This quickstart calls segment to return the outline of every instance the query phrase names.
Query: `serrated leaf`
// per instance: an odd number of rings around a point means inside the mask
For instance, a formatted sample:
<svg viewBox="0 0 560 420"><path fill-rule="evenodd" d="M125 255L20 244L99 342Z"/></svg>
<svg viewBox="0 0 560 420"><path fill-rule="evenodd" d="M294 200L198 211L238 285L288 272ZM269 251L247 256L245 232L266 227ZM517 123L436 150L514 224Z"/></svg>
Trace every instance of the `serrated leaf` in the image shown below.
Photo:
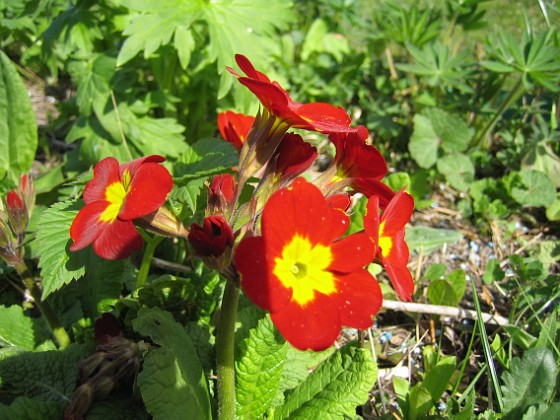
<svg viewBox="0 0 560 420"><path fill-rule="evenodd" d="M194 179L187 182L186 185L173 189L170 195L170 199L174 200L184 205L186 204L189 208L193 214L196 213L198 198L202 192L202 188L207 178L208 177L203 177L198 179Z"/></svg>
<svg viewBox="0 0 560 420"><path fill-rule="evenodd" d="M184 185L190 180L226 172L239 163L239 156L233 146L228 142L218 139L202 139L191 145L187 145L187 150L179 158L175 164L173 172L176 182L180 185Z"/></svg>
<svg viewBox="0 0 560 420"><path fill-rule="evenodd" d="M41 324L44 320L35 318L31 318L25 315L22 308L17 305L6 307L2 305L0 308L0 341L4 347L10 346L32 351L40 344L44 342L42 349L56 349L51 340L48 339L46 334L40 334L44 331L45 326Z"/></svg>
<svg viewBox="0 0 560 420"><path fill-rule="evenodd" d="M516 357L511 360L510 369L502 374L503 385L502 387L505 418L512 419L521 418L521 415L532 405L545 402L549 399L556 388L556 383L558 371L558 367L551 351L545 348L534 348L526 351L521 358Z"/></svg>
<svg viewBox="0 0 560 420"><path fill-rule="evenodd" d="M276 393L277 388L280 381L287 353L289 347L281 337L270 319L268 315L259 321L256 327L250 331L248 336L241 345L238 359L235 364L236 376L236 417L244 419L261 418L271 405Z"/></svg>
<svg viewBox="0 0 560 420"><path fill-rule="evenodd" d="M66 404L69 400L76 386L78 374L77 364L95 351L95 345L93 344L81 345L73 344L63 351L28 352L15 348L8 348L0 349L0 383L3 389L8 389L16 395L22 395L40 400L62 402Z"/></svg>
<svg viewBox="0 0 560 420"><path fill-rule="evenodd" d="M437 108L426 108L419 114L415 115L413 119L414 125L414 130L409 143L409 150L414 160L423 168L429 168L435 164L438 157L438 150L441 149L446 152L463 152L467 147L473 132L462 119L452 114Z"/></svg>
<svg viewBox="0 0 560 420"><path fill-rule="evenodd" d="M79 204L75 202L63 202L56 204L44 211L38 224L38 229L35 244L43 280L43 299L66 284L84 275L85 269L79 253L69 252L71 241L69 230L73 220L78 212Z"/></svg>
<svg viewBox="0 0 560 420"><path fill-rule="evenodd" d="M535 406L531 406L523 416L521 420L538 420L560 418L560 401L552 404L539 404Z"/></svg>
<svg viewBox="0 0 560 420"><path fill-rule="evenodd" d="M525 170L520 173L521 179L525 188L512 187L511 196L518 202L523 205L527 205L537 207L543 206L546 207L552 204L556 197L556 188L552 180L543 172L536 170Z"/></svg>
<svg viewBox="0 0 560 420"><path fill-rule="evenodd" d="M369 391L377 378L377 366L371 355L367 350L347 345L324 362L302 383L290 393L286 397L284 405L274 409L274 419L299 419L339 419L345 416L353 418L355 414L356 406L362 404L367 400Z"/></svg>
<svg viewBox="0 0 560 420"><path fill-rule="evenodd" d="M186 414L193 419L208 419L212 418L207 382L195 349L184 328L174 320L171 314L158 308L148 309L144 307L138 311L137 317L133 322L134 330L140 334L150 337L159 347L152 348L144 360L142 372L138 375L138 384L144 401L149 413L153 415L155 419L171 420L176 419L184 419Z"/></svg>
<svg viewBox="0 0 560 420"><path fill-rule="evenodd" d="M64 407L64 402L39 401L24 397L17 397L10 405L0 404L0 411L5 419L43 420L48 419L62 418Z"/></svg>
<svg viewBox="0 0 560 420"><path fill-rule="evenodd" d="M462 239L463 235L459 232L454 230L431 228L432 227L418 225L418 226L411 227L406 229L406 240L409 248L418 252L422 246L423 252L429 252L439 248L445 244L452 244Z"/></svg>
<svg viewBox="0 0 560 420"><path fill-rule="evenodd" d="M15 185L21 174L29 171L34 160L38 142L38 136L36 119L26 87L8 57L0 50L0 180L6 176Z"/></svg>

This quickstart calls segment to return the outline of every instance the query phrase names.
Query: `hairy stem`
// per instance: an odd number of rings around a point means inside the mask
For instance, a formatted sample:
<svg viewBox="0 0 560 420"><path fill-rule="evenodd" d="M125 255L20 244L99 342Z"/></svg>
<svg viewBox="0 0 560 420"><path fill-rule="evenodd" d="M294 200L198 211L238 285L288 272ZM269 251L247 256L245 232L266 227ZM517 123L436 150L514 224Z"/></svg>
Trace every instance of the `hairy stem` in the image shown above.
<svg viewBox="0 0 560 420"><path fill-rule="evenodd" d="M163 240L163 236L157 236L151 237L147 235L143 235L146 242L146 247L144 253L136 282L136 290L142 287L146 282L152 262L154 255L155 250L159 244Z"/></svg>
<svg viewBox="0 0 560 420"><path fill-rule="evenodd" d="M20 261L15 264L16 270L22 279L35 304L41 313L52 333L60 349L65 349L71 344L71 340L55 313L47 302L43 301L41 297L42 293L38 286L35 282L25 262L24 261Z"/></svg>
<svg viewBox="0 0 560 420"><path fill-rule="evenodd" d="M235 390L234 347L234 337L237 307L238 306L239 288L229 280L226 285L222 302L219 322L216 340L217 362L218 410L218 415L220 420L229 420L235 418L235 405L236 401Z"/></svg>

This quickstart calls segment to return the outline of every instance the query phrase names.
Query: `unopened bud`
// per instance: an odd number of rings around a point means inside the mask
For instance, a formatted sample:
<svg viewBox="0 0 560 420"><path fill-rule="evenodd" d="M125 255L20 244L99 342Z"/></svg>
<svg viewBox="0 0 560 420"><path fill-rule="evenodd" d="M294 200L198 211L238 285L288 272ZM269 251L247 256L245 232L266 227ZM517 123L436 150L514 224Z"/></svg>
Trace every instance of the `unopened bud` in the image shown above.
<svg viewBox="0 0 560 420"><path fill-rule="evenodd" d="M222 216L211 216L205 218L202 226L195 223L191 226L191 230L188 236L189 241L198 254L209 267L221 271L230 264L231 252L234 242L233 230Z"/></svg>
<svg viewBox="0 0 560 420"><path fill-rule="evenodd" d="M186 239L189 233L179 218L170 210L164 206L162 206L156 211L140 218L133 220L134 224L144 229L157 235L168 237L182 237Z"/></svg>
<svg viewBox="0 0 560 420"><path fill-rule="evenodd" d="M93 385L95 398L99 400L106 398L115 386L115 381L111 377L103 376L97 379Z"/></svg>
<svg viewBox="0 0 560 420"><path fill-rule="evenodd" d="M11 227L16 235L21 236L25 234L29 220L27 207L22 197L14 190L8 192L5 201L6 212L7 212Z"/></svg>
<svg viewBox="0 0 560 420"><path fill-rule="evenodd" d="M70 404L65 410L65 419L82 418L86 413L89 409L93 401L94 397L94 389L89 383L85 383L81 385L73 392Z"/></svg>
<svg viewBox="0 0 560 420"><path fill-rule="evenodd" d="M220 174L213 178L208 189L208 205L207 214L208 216L217 215L226 215L234 196L235 182L233 176L230 174Z"/></svg>

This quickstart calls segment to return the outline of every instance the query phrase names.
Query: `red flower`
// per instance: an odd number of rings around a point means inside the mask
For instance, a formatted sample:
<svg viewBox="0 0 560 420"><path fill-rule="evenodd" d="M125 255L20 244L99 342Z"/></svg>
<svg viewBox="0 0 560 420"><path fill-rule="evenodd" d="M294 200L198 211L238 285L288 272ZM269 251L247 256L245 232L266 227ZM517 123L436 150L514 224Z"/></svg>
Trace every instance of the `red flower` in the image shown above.
<svg viewBox="0 0 560 420"><path fill-rule="evenodd" d="M292 127L326 133L355 131L355 128L350 128L351 120L347 113L341 108L325 103L317 103L303 104L293 101L289 95L277 82L273 82L264 74L256 70L252 64L245 56L238 54L235 57L238 65L246 76L241 76L231 68L227 67L228 71L235 75L239 81L253 92L268 111Z"/></svg>
<svg viewBox="0 0 560 420"><path fill-rule="evenodd" d="M377 247L375 255L379 257L400 299L404 301L411 301L411 296L414 290L414 283L410 272L407 267L409 256L409 251L405 239L405 226L410 219L414 209L414 201L411 195L401 190L389 203L383 212L379 214L379 197L373 196L368 201L366 214L364 218L364 225L365 231Z"/></svg>
<svg viewBox="0 0 560 420"><path fill-rule="evenodd" d="M229 249L233 248L234 239L232 230L225 219L220 216L211 216L205 218L202 226L195 223L192 224L188 238L190 243L200 256L207 257L213 256L216 257L221 255Z"/></svg>
<svg viewBox="0 0 560 420"><path fill-rule="evenodd" d="M73 251L77 251L93 243L94 251L100 256L107 259L119 259L126 258L143 246L143 241L132 221L156 211L164 202L173 185L173 181L167 169L159 164L165 160L162 156L152 155L120 165L116 159L109 157L99 162L94 169L94 177L86 186L83 196L86 205L75 218L70 229L70 234L74 242L69 249Z"/></svg>
<svg viewBox="0 0 560 420"><path fill-rule="evenodd" d="M295 178L309 168L317 156L317 149L304 141L300 135L292 133L286 133L273 155L269 163L272 167L277 179L289 180Z"/></svg>
<svg viewBox="0 0 560 420"><path fill-rule="evenodd" d="M374 277L363 267L370 262L374 248L372 243L363 232L339 239L346 231L349 225L349 217L337 207L331 208L319 189L302 178L297 178L290 187L281 189L272 195L265 206L262 215L262 236L246 237L242 240L235 251L234 262L241 276L241 284L248 297L259 306L271 312L271 319L286 340L299 349L322 350L332 345L340 333L342 326L365 329L371 327L373 315L380 309L382 298L380 288Z"/></svg>
<svg viewBox="0 0 560 420"><path fill-rule="evenodd" d="M224 139L229 142L237 149L241 149L253 124L255 117L239 113L235 113L231 111L227 111L219 114L218 117L218 127L221 134Z"/></svg>

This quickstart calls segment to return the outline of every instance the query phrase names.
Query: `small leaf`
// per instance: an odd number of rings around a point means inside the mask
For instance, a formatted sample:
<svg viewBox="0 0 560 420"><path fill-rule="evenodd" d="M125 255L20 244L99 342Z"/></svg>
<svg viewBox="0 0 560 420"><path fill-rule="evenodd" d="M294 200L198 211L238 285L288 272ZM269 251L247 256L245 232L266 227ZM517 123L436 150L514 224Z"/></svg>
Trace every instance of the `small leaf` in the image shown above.
<svg viewBox="0 0 560 420"><path fill-rule="evenodd" d="M452 153L454 154L447 155L437 160L437 168L440 173L444 175L451 186L459 191L466 192L474 179L475 171L474 165L467 155L459 153Z"/></svg>
<svg viewBox="0 0 560 420"><path fill-rule="evenodd" d="M142 372L138 375L138 384L144 401L149 412L157 419L171 420L176 419L184 419L186 414L192 419L212 419L207 382L195 349L183 326L176 322L170 313L157 308L148 309L143 306L138 312L137 318L133 320L133 326L135 331L145 336L149 336L159 347L153 347L144 360Z"/></svg>
<svg viewBox="0 0 560 420"><path fill-rule="evenodd" d="M492 282L499 282L505 278L505 272L501 269L499 261L495 258L491 258L488 262L484 273L482 276L483 281L489 286Z"/></svg>
<svg viewBox="0 0 560 420"><path fill-rule="evenodd" d="M296 418L309 419L339 419L345 416L353 418L355 414L356 406L367 401L369 391L377 376L377 366L371 355L367 350L347 345L324 362L301 384L286 396L285 405L274 409L274 419Z"/></svg>
<svg viewBox="0 0 560 420"><path fill-rule="evenodd" d="M452 244L462 239L463 235L459 232L454 230L433 228L426 226L417 225L406 229L406 240L409 248L418 252L421 247L425 253L439 248L445 244Z"/></svg>
<svg viewBox="0 0 560 420"><path fill-rule="evenodd" d="M199 178L226 172L239 163L239 157L233 146L229 143L225 141L217 139L201 139L195 143L187 146L187 151L181 155L175 164L173 173L177 183L184 186L186 182L195 178Z"/></svg>
<svg viewBox="0 0 560 420"><path fill-rule="evenodd" d="M241 345L239 360L236 363L236 402L237 406L236 417L249 419L256 418L261 418L270 407L275 396L278 385L280 381L289 346L281 338L268 315L259 320L257 327L249 331L249 335Z"/></svg>
<svg viewBox="0 0 560 420"><path fill-rule="evenodd" d="M44 211L38 224L38 229L36 241L36 252L39 257L39 265L43 279L43 299L66 284L84 275L85 271L84 265L78 253L68 251L71 241L69 230L73 220L77 214L79 205L77 202L62 202L56 204Z"/></svg>
<svg viewBox="0 0 560 420"><path fill-rule="evenodd" d="M444 279L435 280L430 283L428 290L428 297L431 303L436 305L457 306L461 300L465 292L466 286L466 280L464 270L456 270Z"/></svg>
<svg viewBox="0 0 560 420"><path fill-rule="evenodd" d="M36 119L26 87L8 57L0 50L0 180L6 176L15 185L21 174L27 172L31 169L38 143L38 136Z"/></svg>
<svg viewBox="0 0 560 420"><path fill-rule="evenodd" d="M531 420L556 419L560 418L560 402L556 402L552 404L539 404L535 406L531 406L526 412L521 419L524 420Z"/></svg>
<svg viewBox="0 0 560 420"><path fill-rule="evenodd" d="M505 418L510 419L521 418L521 415L532 405L547 402L556 388L556 384L558 367L550 350L542 348L534 348L526 351L521 358L516 357L511 360L510 370L502 374Z"/></svg>
<svg viewBox="0 0 560 420"><path fill-rule="evenodd" d="M513 198L522 205L527 205L537 207L542 206L546 207L550 205L554 202L556 195L556 187L550 178L543 172L535 170L523 170L520 175L525 188L513 187L511 193Z"/></svg>

